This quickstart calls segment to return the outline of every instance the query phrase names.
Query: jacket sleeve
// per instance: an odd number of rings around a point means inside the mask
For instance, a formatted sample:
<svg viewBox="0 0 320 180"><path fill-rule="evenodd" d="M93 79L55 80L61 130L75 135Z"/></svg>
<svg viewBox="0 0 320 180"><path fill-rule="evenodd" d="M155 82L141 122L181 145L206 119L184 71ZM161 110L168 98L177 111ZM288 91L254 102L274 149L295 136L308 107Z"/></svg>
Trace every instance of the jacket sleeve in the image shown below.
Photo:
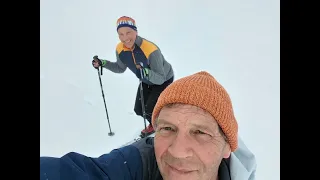
<svg viewBox="0 0 320 180"><path fill-rule="evenodd" d="M138 180L142 179L142 162L140 154L137 148L131 145L116 149L113 150L109 153L96 158L86 156L75 152L71 152L59 158L53 157L40 157L40 180L74 180L72 179L81 180L95 179L108 180L115 180L119 179L134 180Z"/></svg>
<svg viewBox="0 0 320 180"><path fill-rule="evenodd" d="M117 52L116 53L116 62L112 62L108 60L106 60L106 64L103 67L115 73L122 73L126 71L127 67L126 65L121 62L123 61L121 61L119 56Z"/></svg>
<svg viewBox="0 0 320 180"><path fill-rule="evenodd" d="M166 80L166 71L170 68L168 63L165 63L164 57L163 56L159 49L158 49L151 53L149 58L150 68L148 75L148 80L152 83L158 85L159 85L163 84Z"/></svg>

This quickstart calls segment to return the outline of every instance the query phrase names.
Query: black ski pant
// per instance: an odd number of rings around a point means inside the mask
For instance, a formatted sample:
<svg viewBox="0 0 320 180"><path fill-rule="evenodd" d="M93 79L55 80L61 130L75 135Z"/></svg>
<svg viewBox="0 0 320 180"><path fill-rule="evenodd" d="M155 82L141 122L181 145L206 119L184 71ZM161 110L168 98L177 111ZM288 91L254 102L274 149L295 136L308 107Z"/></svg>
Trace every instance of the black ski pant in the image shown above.
<svg viewBox="0 0 320 180"><path fill-rule="evenodd" d="M172 78L165 82L161 85L150 85L143 83L142 84L143 90L143 94L145 109L146 115L146 119L151 125L151 119L153 110L158 99L158 98L163 90L169 85L173 82L174 77L172 77ZM141 101L140 90L140 83L137 92L135 104L134 109L135 113L139 116L143 117L142 105Z"/></svg>

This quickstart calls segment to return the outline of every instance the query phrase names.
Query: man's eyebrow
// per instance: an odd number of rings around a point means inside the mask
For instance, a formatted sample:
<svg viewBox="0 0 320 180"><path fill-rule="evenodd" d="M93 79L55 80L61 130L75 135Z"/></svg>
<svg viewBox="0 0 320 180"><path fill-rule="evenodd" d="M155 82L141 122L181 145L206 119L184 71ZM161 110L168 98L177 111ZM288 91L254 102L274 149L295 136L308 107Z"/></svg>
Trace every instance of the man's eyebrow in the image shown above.
<svg viewBox="0 0 320 180"><path fill-rule="evenodd" d="M157 119L156 124L157 125L161 124L165 124L174 125L168 121L164 119Z"/></svg>
<svg viewBox="0 0 320 180"><path fill-rule="evenodd" d="M208 131L213 132L214 132L214 125L210 124L211 125L204 125L192 123L191 126L192 126L199 129ZM157 119L156 124L156 125L163 124L174 125L174 124L164 119Z"/></svg>
<svg viewBox="0 0 320 180"><path fill-rule="evenodd" d="M211 127L214 125L206 125L196 124L192 124L192 126L197 128L198 129L208 131L213 133L214 132L214 128Z"/></svg>

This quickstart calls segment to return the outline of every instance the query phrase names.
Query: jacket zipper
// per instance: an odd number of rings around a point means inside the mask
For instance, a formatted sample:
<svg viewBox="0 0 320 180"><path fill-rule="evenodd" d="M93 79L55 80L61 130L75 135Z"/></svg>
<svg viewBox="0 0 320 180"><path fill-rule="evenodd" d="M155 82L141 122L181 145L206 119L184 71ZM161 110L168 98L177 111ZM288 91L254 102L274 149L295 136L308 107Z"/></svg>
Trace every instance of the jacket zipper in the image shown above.
<svg viewBox="0 0 320 180"><path fill-rule="evenodd" d="M135 46L132 50L131 48L131 51L134 63L136 66L136 61L133 50L134 50ZM147 87L150 88L149 84ZM140 68L141 68L141 67L140 66ZM137 69L138 69L138 68L137 67ZM141 78L142 78L142 77L141 76Z"/></svg>

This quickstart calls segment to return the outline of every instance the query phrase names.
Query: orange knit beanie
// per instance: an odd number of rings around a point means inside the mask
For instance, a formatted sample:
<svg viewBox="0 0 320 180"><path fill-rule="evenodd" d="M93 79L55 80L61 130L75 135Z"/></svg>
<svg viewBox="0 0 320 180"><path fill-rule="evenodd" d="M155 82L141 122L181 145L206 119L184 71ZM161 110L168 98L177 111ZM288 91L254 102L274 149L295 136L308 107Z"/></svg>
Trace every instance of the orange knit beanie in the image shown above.
<svg viewBox="0 0 320 180"><path fill-rule="evenodd" d="M152 124L154 127L155 120L159 114L160 110L166 105L174 103L190 104L201 108L205 110L211 114L215 119L223 131L227 138L232 152L236 150L238 146L238 125L234 115L231 100L228 94L224 88L218 83L214 77L205 71L201 71L192 75L190 75L175 81L166 88L160 95L153 111L152 118Z"/></svg>

